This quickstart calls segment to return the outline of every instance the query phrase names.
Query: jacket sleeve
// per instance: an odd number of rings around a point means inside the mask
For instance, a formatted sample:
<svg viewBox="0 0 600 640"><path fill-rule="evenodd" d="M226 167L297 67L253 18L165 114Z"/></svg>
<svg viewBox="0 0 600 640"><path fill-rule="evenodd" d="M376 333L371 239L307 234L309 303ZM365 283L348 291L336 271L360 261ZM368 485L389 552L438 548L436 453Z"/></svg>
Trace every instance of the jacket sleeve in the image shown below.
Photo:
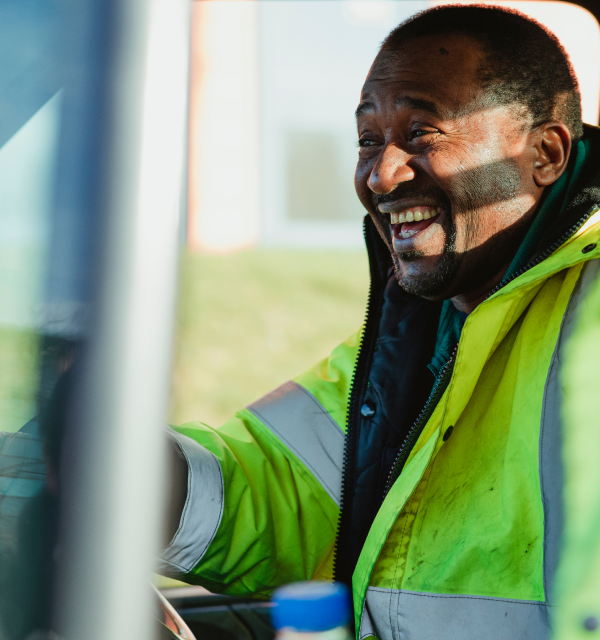
<svg viewBox="0 0 600 640"><path fill-rule="evenodd" d="M597 259L589 262L582 280L578 303L572 324L563 327L567 338L566 347L559 360L562 393L560 399L562 453L561 458L564 483L561 494L562 499L561 546L558 566L551 592L555 599L553 611L553 640L584 640L598 634L597 628L600 618L600 473L600 416L598 410L598 382L600 374L600 266Z"/></svg>
<svg viewBox="0 0 600 640"><path fill-rule="evenodd" d="M160 572L206 587L215 592L267 596L278 585L294 581L312 579L331 579L333 557L340 501L347 404L361 330L333 351L329 358L239 412L218 429L192 421L172 429L170 434L185 457L188 467L188 491L178 530L161 558Z"/></svg>

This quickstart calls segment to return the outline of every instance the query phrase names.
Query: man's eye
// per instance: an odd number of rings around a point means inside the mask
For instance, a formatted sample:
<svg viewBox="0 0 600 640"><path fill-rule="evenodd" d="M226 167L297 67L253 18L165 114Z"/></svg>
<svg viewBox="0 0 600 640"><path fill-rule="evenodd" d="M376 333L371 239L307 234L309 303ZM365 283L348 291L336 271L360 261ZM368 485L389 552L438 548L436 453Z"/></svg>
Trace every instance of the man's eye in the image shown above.
<svg viewBox="0 0 600 640"><path fill-rule="evenodd" d="M410 140L414 140L414 139L423 137L430 134L434 134L435 132L434 130L426 129L415 129L410 132Z"/></svg>
<svg viewBox="0 0 600 640"><path fill-rule="evenodd" d="M376 145L377 143L376 141L369 139L359 139L358 144L358 146L362 148L366 147L370 147Z"/></svg>

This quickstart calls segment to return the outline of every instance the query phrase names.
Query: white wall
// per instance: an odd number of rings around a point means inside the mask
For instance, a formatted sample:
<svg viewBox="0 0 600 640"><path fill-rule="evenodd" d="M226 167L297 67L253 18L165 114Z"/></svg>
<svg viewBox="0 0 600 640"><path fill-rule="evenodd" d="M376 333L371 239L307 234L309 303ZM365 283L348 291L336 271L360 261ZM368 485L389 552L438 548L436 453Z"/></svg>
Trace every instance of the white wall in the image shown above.
<svg viewBox="0 0 600 640"><path fill-rule="evenodd" d="M190 174L188 236L189 245L194 249L216 251L233 250L257 244L260 232L260 192L258 43L257 2L233 0L229 2L207 1L193 3L190 120Z"/></svg>

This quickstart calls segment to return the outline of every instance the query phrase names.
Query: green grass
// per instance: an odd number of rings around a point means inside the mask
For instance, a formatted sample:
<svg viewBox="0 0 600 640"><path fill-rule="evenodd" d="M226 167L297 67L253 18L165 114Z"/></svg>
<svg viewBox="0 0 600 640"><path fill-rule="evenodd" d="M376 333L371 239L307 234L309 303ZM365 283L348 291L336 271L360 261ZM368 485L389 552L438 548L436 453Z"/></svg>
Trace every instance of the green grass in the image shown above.
<svg viewBox="0 0 600 640"><path fill-rule="evenodd" d="M38 383L39 343L39 338L33 330L0 326L0 431L15 432L35 415Z"/></svg>
<svg viewBox="0 0 600 640"><path fill-rule="evenodd" d="M171 423L177 424L196 419L214 426L221 424L236 411L327 356L334 347L358 329L363 321L368 287L368 264L365 252L348 253L269 250L255 250L226 255L185 254L182 261L180 299L172 385Z"/></svg>

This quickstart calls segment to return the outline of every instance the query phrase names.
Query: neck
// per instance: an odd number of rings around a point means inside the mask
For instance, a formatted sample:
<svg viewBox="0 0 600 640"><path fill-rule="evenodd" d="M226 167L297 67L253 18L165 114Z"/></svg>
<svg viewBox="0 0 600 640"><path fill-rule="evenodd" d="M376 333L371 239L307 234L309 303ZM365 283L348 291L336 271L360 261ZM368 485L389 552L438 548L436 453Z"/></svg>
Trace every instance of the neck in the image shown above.
<svg viewBox="0 0 600 640"><path fill-rule="evenodd" d="M456 309L464 313L469 314L482 302L487 298L490 293L502 280L508 269L509 264L506 264L501 270L482 286L472 291L454 296L451 300Z"/></svg>

